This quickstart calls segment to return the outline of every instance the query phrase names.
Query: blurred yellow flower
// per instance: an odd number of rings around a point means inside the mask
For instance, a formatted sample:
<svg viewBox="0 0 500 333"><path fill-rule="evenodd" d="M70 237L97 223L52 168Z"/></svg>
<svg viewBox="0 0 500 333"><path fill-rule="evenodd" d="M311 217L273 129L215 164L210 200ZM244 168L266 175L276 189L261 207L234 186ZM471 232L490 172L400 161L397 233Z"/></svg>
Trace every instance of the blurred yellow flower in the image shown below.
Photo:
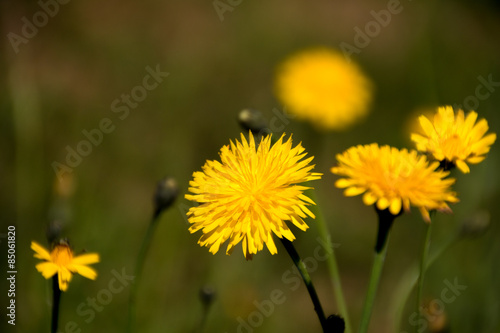
<svg viewBox="0 0 500 333"><path fill-rule="evenodd" d="M87 265L99 262L99 255L96 253L90 253L77 256L74 256L73 252L67 243L61 242L54 246L53 250L49 253L49 251L34 241L31 242L31 249L35 251L34 257L45 261L36 265L36 269L47 279L58 273L59 290L66 291L69 283L71 281L73 273L77 273L87 278L94 280L97 276L97 272L93 269L87 266Z"/></svg>
<svg viewBox="0 0 500 333"><path fill-rule="evenodd" d="M425 132L423 131L418 118L423 115L428 118L430 118L434 116L436 108L434 107L423 107L412 110L406 117L406 120L404 124L400 129L401 133L405 136L409 133L414 133L422 135L425 135Z"/></svg>
<svg viewBox="0 0 500 333"><path fill-rule="evenodd" d="M470 169L467 163L476 164L484 160L492 145L496 139L496 133L491 133L484 136L489 129L487 121L483 119L476 123L478 115L475 111L470 111L466 118L462 109L455 114L451 106L438 107L437 113L434 116L434 120L432 123L426 116L420 116L419 121L425 135L414 133L410 137L416 144L418 150L433 155L435 159L445 164L451 164L456 167L464 173L469 173Z"/></svg>
<svg viewBox="0 0 500 333"><path fill-rule="evenodd" d="M187 214L192 225L188 230L192 233L201 230L203 234L198 242L202 246L210 247L209 251L213 254L217 253L222 243L229 239L226 254L231 254L236 244L242 241L243 253L247 260L263 249L264 242L272 255L278 252L271 234L293 241L295 237L285 222L290 221L304 232L308 227L303 219L308 216L314 218L314 214L305 206L315 203L303 193L308 187L296 184L321 178L321 174L311 172L314 166L309 164L314 157L305 158L306 154L300 143L293 149L291 136L286 142L283 141L284 135L271 147L271 136L264 137L257 148L251 131L248 142L241 133L241 143L237 141L221 148L220 155L221 162L208 160L203 167L203 172L194 172L189 190L192 194L185 195L186 199L200 203L199 207L191 207Z"/></svg>
<svg viewBox="0 0 500 333"><path fill-rule="evenodd" d="M339 52L326 48L319 48L304 51L291 56L278 69L275 85L275 89L277 96L288 109L300 119L308 120L319 128L329 130L344 130L359 121L367 115L372 98L372 85L370 81L356 64L348 60Z"/></svg>
<svg viewBox="0 0 500 333"><path fill-rule="evenodd" d="M439 210L446 211L450 210L446 202L457 202L456 194L450 190L450 186L456 181L450 178L444 178L450 173L438 169L439 162L428 163L426 156L419 156L416 151L400 150L387 146L380 147L375 143L368 145L360 145L350 148L343 153L337 155L338 166L331 168L332 173L345 177L336 181L335 185L340 188L345 188L344 195L349 196L355 196L364 193L363 202L368 206L376 203L376 207L381 210L388 209L392 215L399 215L402 209L409 211L411 205L419 208L425 221L430 222L429 210Z"/></svg>

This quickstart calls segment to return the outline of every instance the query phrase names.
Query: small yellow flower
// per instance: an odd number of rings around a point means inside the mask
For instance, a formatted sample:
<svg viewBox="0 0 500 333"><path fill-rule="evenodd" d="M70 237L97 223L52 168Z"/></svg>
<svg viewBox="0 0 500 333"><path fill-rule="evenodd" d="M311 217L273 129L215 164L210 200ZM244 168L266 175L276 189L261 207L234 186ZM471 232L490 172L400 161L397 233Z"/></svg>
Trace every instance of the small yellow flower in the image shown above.
<svg viewBox="0 0 500 333"><path fill-rule="evenodd" d="M275 87L277 96L288 109L300 119L308 120L319 128L329 130L344 130L359 121L367 115L372 98L372 84L356 64L347 60L341 53L327 48L319 48L300 52L290 57L279 67L276 78Z"/></svg>
<svg viewBox="0 0 500 333"><path fill-rule="evenodd" d="M483 118L476 123L478 115L475 111L470 111L466 118L462 109L455 114L451 106L438 107L438 111L434 116L434 120L432 123L426 116L420 116L419 121L425 135L413 133L411 138L416 144L419 151L425 152L433 155L436 160L454 165L464 173L469 173L470 169L467 163L476 164L484 160L492 145L496 139L496 133L491 133L484 136L489 129L487 121Z"/></svg>
<svg viewBox="0 0 500 333"><path fill-rule="evenodd" d="M409 211L411 205L419 208L425 221L430 222L429 210L441 210L446 211L450 210L446 202L457 202L456 194L449 189L455 180L450 178L444 178L450 173L438 169L439 162L428 163L426 156L419 156L416 151L399 150L388 146L379 147L376 143L369 145L351 147L343 153L337 155L338 166L332 168L330 172L345 177L336 181L335 185L340 188L345 188L344 195L349 196L355 196L364 193L363 202L368 206L376 203L376 207L381 210L388 209L394 215L400 214L401 210Z"/></svg>
<svg viewBox="0 0 500 333"><path fill-rule="evenodd" d="M96 253L91 253L75 256L71 248L67 243L61 242L54 246L53 250L49 253L49 251L34 241L31 242L31 249L35 251L34 257L45 261L37 264L36 269L47 279L58 273L59 290L66 291L69 283L71 281L73 273L77 273L89 279L95 280L97 276L97 272L93 269L87 266L87 265L99 262L99 255Z"/></svg>
<svg viewBox="0 0 500 333"><path fill-rule="evenodd" d="M251 131L248 142L241 133L241 143L237 141L221 148L220 155L221 162L208 160L203 167L203 172L194 172L189 190L192 194L185 195L186 199L197 202L199 206L190 208L187 214L192 225L188 230L192 233L201 230L203 234L198 242L202 246L207 246L212 254L217 253L222 243L229 239L226 254L231 254L236 244L242 241L244 257L248 260L266 245L272 255L278 252L273 239L273 235L293 241L295 237L285 221L289 221L304 232L308 227L303 219L308 216L314 218L314 214L305 206L315 203L302 193L308 188L297 184L322 178L320 173L310 173L314 166L309 164L313 158L302 159L307 155L300 143L293 148L291 136L286 142L283 141L284 135L271 147L271 136L264 137L257 148Z"/></svg>

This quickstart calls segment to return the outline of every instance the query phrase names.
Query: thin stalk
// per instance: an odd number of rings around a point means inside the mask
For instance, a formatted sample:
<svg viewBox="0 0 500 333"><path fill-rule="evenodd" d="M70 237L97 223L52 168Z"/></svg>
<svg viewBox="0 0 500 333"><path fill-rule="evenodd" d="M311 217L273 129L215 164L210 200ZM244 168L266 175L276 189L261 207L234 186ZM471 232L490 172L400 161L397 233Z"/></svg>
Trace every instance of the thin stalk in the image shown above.
<svg viewBox="0 0 500 333"><path fill-rule="evenodd" d="M208 309L205 305L204 307L201 320L200 319L200 323L198 327L197 332L201 333L205 330L204 329L208 315Z"/></svg>
<svg viewBox="0 0 500 333"><path fill-rule="evenodd" d="M131 286L129 302L128 321L127 332L133 332L135 324L136 302L137 291L141 281L143 268L145 261L156 227L159 214L155 213L149 225L142 243L137 259L135 268L134 281Z"/></svg>
<svg viewBox="0 0 500 333"><path fill-rule="evenodd" d="M336 302L339 309L340 314L343 318L345 322L345 333L351 333L351 327L347 304L344 296L337 262L333 246L331 244L331 239L322 211L317 204L314 208L316 215L316 224L318 227L318 232L323 244L328 244L327 253L327 265L329 272ZM311 199L318 204L315 191L311 191Z"/></svg>
<svg viewBox="0 0 500 333"><path fill-rule="evenodd" d="M295 265L299 271L308 291L319 319L323 332L327 333L326 326L326 320L323 309L321 305L315 289L311 279L304 264L292 243L288 240L284 238L280 238L281 241L291 258Z"/></svg>
<svg viewBox="0 0 500 333"><path fill-rule="evenodd" d="M381 252L375 252L373 264L370 276L369 284L365 301L362 314L359 331L361 333L367 332L374 303L375 298L378 287L380 280L387 251L388 243L387 241Z"/></svg>
<svg viewBox="0 0 500 333"><path fill-rule="evenodd" d="M51 327L51 333L57 333L58 328L59 316L60 303L61 295L61 291L59 288L58 278L58 274L57 274L52 277L53 294L52 312Z"/></svg>
<svg viewBox="0 0 500 333"><path fill-rule="evenodd" d="M416 307L416 313L420 315L420 307L424 282L425 271L426 271L430 245L431 239L432 227L433 223L426 223L426 233L421 255L419 275L417 284ZM415 326L416 333L418 331L417 326Z"/></svg>
<svg viewBox="0 0 500 333"><path fill-rule="evenodd" d="M395 294L395 298L393 299L390 313L395 313L396 322L393 332L400 332L401 330L402 319L405 307L413 289L417 284L419 276L419 271L417 265L413 265L406 273L399 285ZM455 233L444 242L439 248L429 255L429 257L425 265L426 270L448 249L459 240L459 233Z"/></svg>
<svg viewBox="0 0 500 333"><path fill-rule="evenodd" d="M384 261L387 253L389 232L393 222L396 216L392 215L387 209L383 211L376 209L379 219L379 224L375 249L374 259L370 276L370 278L363 310L359 329L359 333L365 333L367 332L374 303L376 294L382 273Z"/></svg>
<svg viewBox="0 0 500 333"><path fill-rule="evenodd" d="M204 304L203 307L203 311L201 319L197 329L196 332L201 333L203 332L206 325L207 317L208 319L208 314L210 309L210 305Z"/></svg>

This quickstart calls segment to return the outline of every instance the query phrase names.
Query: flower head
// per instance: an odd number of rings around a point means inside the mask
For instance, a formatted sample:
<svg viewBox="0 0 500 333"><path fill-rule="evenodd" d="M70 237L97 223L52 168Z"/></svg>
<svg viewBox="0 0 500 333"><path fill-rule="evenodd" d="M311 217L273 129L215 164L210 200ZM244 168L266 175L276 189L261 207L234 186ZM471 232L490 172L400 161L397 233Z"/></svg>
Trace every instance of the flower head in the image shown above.
<svg viewBox="0 0 500 333"><path fill-rule="evenodd" d="M306 154L300 143L293 148L291 137L284 142L284 135L273 145L271 145L271 135L264 137L257 148L251 131L248 142L241 133L241 143L237 141L221 148L220 155L221 162L208 160L203 167L201 172L194 172L189 191L193 194L186 194L186 199L197 202L199 206L190 208L187 214L192 225L188 230L192 233L201 230L203 234L199 240L199 245L210 247L209 251L214 254L218 251L222 243L229 239L226 253L231 254L236 244L242 242L244 256L249 259L266 245L272 255L278 252L272 237L273 233L280 238L284 237L292 242L295 238L285 221L289 221L303 231L309 228L303 219L308 216L314 218L313 213L305 206L315 203L302 193L309 188L297 184L321 178L321 174L310 172L314 166L309 164L314 157L305 158Z"/></svg>
<svg viewBox="0 0 500 333"><path fill-rule="evenodd" d="M454 165L464 173L469 173L470 169L467 163L475 164L479 163L485 159L485 155L489 152L491 145L496 141L496 133L491 133L484 136L489 129L487 121L483 118L476 123L478 115L475 111L470 111L466 118L462 109L455 114L451 106L439 107L437 112L434 116L434 120L432 123L426 116L420 116L419 121L425 135L413 133L410 138L416 143L418 151L426 152L432 155L438 161Z"/></svg>
<svg viewBox="0 0 500 333"><path fill-rule="evenodd" d="M292 56L279 67L275 84L276 95L290 111L301 119L308 120L319 128L330 130L341 130L346 129L367 115L372 98L372 84L355 63L349 61L339 52L326 48L320 48L304 51Z"/></svg>
<svg viewBox="0 0 500 333"><path fill-rule="evenodd" d="M441 170L436 170L439 166L439 162L428 163L426 156L418 156L416 151L399 150L388 146L379 147L376 143L369 145L360 145L350 148L343 153L337 155L338 166L332 168L330 172L345 177L336 181L335 185L340 188L345 188L344 194L349 197L364 193L363 202L368 206L376 203L376 207L381 210L388 209L392 215L398 215L402 209L409 211L411 205L418 207L426 221L430 222L429 209L450 210L446 202L457 202L456 194L450 190L450 186L454 183L455 179L445 178L449 173Z"/></svg>
<svg viewBox="0 0 500 333"><path fill-rule="evenodd" d="M175 179L171 177L165 177L157 183L156 191L155 191L153 199L154 203L154 217L158 217L162 212L170 207L178 196L179 190L177 183Z"/></svg>
<svg viewBox="0 0 500 333"><path fill-rule="evenodd" d="M33 241L31 243L31 249L35 251L34 257L45 261L36 265L36 269L47 279L58 273L59 290L66 291L69 283L71 281L73 273L77 273L87 278L94 280L98 276L95 270L87 266L87 265L99 262L99 255L96 253L91 253L75 256L72 250L68 244L62 241L55 245L51 252L46 249L37 243Z"/></svg>

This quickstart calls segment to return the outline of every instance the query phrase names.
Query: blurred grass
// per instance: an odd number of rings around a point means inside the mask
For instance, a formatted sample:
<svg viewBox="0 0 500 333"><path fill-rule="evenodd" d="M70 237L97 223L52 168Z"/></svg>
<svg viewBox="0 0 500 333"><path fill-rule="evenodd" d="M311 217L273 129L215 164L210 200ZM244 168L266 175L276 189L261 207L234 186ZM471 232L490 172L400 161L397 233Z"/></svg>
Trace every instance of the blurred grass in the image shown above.
<svg viewBox="0 0 500 333"><path fill-rule="evenodd" d="M220 21L210 1L74 2L61 6L58 14L15 54L6 38L0 50L0 166L3 189L0 193L1 233L8 225L17 224L18 305L17 330L21 332L46 332L49 324L50 285L36 272L29 244L32 239L44 243L45 229L54 215L61 217L65 232L77 252L83 249L100 253L103 261L96 266L100 277L94 282L76 276L62 300L61 331L69 320L77 323L82 332L123 332L129 288L123 289L89 324L76 312L79 305L108 286L113 270L131 272L152 209L151 200L156 181L166 175L175 176L185 194L192 172L200 169L206 159L216 159L220 147L240 135L236 120L238 110L248 107L260 109L271 119L273 108L284 109L273 96L273 76L276 65L290 53L306 46L323 45L337 47L342 41L353 44L354 26L362 27L372 19L370 10L386 9L387 1L300 2L279 0L262 3L244 1ZM430 1L401 2L404 9L355 58L376 85L375 101L368 119L345 133L317 133L309 124L292 121L283 129L306 147L324 178L315 184L337 251L345 291L355 328L359 318L369 271L376 228L376 215L357 198L346 198L332 185L336 178L328 172L338 153L352 145L373 142L411 148L406 127L415 110L440 104L462 104L466 97L475 93L479 75L500 81L499 7L492 2L441 1L430 6ZM222 253L213 256L195 243L199 235L189 235L183 214L190 204L180 196L175 206L161 218L146 266L138 301L138 322L142 332L192 332L202 314L197 292L205 283L215 287L218 296L208 318L206 332L236 332L238 316L246 320L255 309L253 302L268 299L272 289L282 289L286 298L256 332L287 332L320 331L305 288L292 291L281 275L293 266L281 247L276 257L264 251L247 263L238 248L230 258ZM472 167L471 175L456 175L461 202L454 206L454 216L438 216L432 243L438 243L466 217L480 209L490 211L492 226L482 238L460 241L428 270L423 297L439 297L445 279L457 277L469 288L445 309L453 332L498 332L500 232L497 222L499 193L498 171L500 154L495 144L485 163ZM395 225L371 327L372 332L387 332L394 315L387 311L391 295L403 272L417 260L424 229L420 216L416 213L400 218ZM116 127L73 171L75 191L59 208L53 208L57 198L52 187L56 179L50 163L64 161L67 145L74 148L83 137L82 130L96 128L102 118L110 118ZM157 66L171 75L122 121L110 108L111 102L142 82L146 66ZM35 2L17 1L2 4L2 35L21 30L23 16L30 18L39 8ZM336 312L324 262L311 276L327 313ZM500 91L494 91L476 110L488 120L491 131L499 132ZM309 221L310 231L298 235L296 246L303 257L310 256L317 245L314 221ZM0 331L7 329L2 319Z"/></svg>

